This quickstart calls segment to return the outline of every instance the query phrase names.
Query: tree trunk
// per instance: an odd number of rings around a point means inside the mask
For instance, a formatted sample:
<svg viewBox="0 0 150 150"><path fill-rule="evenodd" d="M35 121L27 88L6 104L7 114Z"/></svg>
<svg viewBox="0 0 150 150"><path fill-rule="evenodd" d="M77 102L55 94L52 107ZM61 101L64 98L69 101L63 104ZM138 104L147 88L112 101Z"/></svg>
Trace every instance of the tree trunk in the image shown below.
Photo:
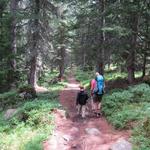
<svg viewBox="0 0 150 150"><path fill-rule="evenodd" d="M30 68L29 81L28 80L29 84L33 87L36 87L37 85L37 57L35 56L33 57L32 58L30 62Z"/></svg>
<svg viewBox="0 0 150 150"><path fill-rule="evenodd" d="M60 81L63 76L65 71L65 61L66 53L65 42L65 38L66 38L65 34L66 30L65 32L65 25L64 27L62 23L60 27L60 28L59 32L60 30L60 41L59 41L61 45L61 47L59 53L61 59L59 65L59 75ZM63 14L64 13L60 14L60 20L64 20L64 18Z"/></svg>
<svg viewBox="0 0 150 150"><path fill-rule="evenodd" d="M145 39L144 53L143 62L142 74L142 78L145 76L146 72L146 66L148 53L147 53L149 50L149 43L150 41L148 40L149 38L149 33L148 35L149 31L149 19L148 15L144 16L147 18L145 18L146 32L145 37L146 41Z"/></svg>
<svg viewBox="0 0 150 150"><path fill-rule="evenodd" d="M15 75L16 73L16 61L15 57L17 52L17 45L16 47L17 41L17 35L16 20L16 13L18 4L18 0L11 0L10 3L11 20L10 33L10 58L9 62L10 66L10 72L8 76L10 84L11 84L11 87L14 87L16 83Z"/></svg>
<svg viewBox="0 0 150 150"><path fill-rule="evenodd" d="M128 74L128 81L129 83L133 83L135 78L134 71L134 53L131 53L130 56L129 60L130 59L128 62L128 66L127 68ZM133 55L132 56L132 54L133 54Z"/></svg>
<svg viewBox="0 0 150 150"><path fill-rule="evenodd" d="M105 34L103 30L102 32L102 28L104 27L105 23L105 17L103 15L105 8L105 0L99 0L97 1L99 14L100 16L101 14L100 19L98 16L99 21L98 19L98 26L100 26L100 29L101 31L99 31L98 36L98 42L97 40L98 44L98 52L97 56L98 54L97 61L97 71L101 74L103 75L104 73L104 48L105 38Z"/></svg>
<svg viewBox="0 0 150 150"><path fill-rule="evenodd" d="M135 61L135 57L136 41L137 37L138 25L138 17L136 13L135 12L131 13L131 27L132 33L131 38L130 42L131 40L130 46L131 44L129 54L127 61L128 78L129 83L133 83L135 78L135 74L134 73L135 69L134 65Z"/></svg>
<svg viewBox="0 0 150 150"><path fill-rule="evenodd" d="M60 51L61 61L60 59L59 70L59 78L61 79L63 77L65 70L65 47L63 47L65 46L61 47Z"/></svg>
<svg viewBox="0 0 150 150"><path fill-rule="evenodd" d="M142 74L142 79L145 75L146 71L146 63L147 55L148 54L144 53L143 61Z"/></svg>
<svg viewBox="0 0 150 150"><path fill-rule="evenodd" d="M11 68L14 70L16 70L16 62L15 58L14 58L17 52L16 43L16 32L17 34L16 27L16 12L17 8L18 0L11 0L10 5L10 9L12 17L11 20L11 36L10 34L11 38L11 42L10 40L11 44L11 53L13 58L11 60Z"/></svg>
<svg viewBox="0 0 150 150"><path fill-rule="evenodd" d="M81 64L82 71L83 70L85 69L85 59L86 53L85 46L84 48L86 41L85 36L83 33L81 40L81 44L82 46L80 50L81 51L79 55L81 56L81 57L77 59L81 59L77 61L80 62Z"/></svg>
<svg viewBox="0 0 150 150"><path fill-rule="evenodd" d="M32 40L31 53L32 57L31 55L30 66L30 70L28 83L33 87L35 88L37 85L37 66L38 50L38 44L37 46L39 39L39 18L38 18L40 11L40 0L35 0L35 8L34 13L36 17L36 20L35 18L33 22L34 26L34 31L32 35Z"/></svg>

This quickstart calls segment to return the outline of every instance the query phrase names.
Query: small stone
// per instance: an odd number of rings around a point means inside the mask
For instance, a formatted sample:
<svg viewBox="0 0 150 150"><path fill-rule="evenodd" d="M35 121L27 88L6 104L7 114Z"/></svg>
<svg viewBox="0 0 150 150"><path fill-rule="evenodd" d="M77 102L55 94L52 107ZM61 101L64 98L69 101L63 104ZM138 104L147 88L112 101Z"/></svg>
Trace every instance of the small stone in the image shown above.
<svg viewBox="0 0 150 150"><path fill-rule="evenodd" d="M65 110L61 110L57 109L57 113L61 116L59 117L66 119L66 111Z"/></svg>
<svg viewBox="0 0 150 150"><path fill-rule="evenodd" d="M23 92L19 94L19 97L24 98L24 96L26 93L27 92Z"/></svg>
<svg viewBox="0 0 150 150"><path fill-rule="evenodd" d="M85 131L87 134L92 135L100 135L102 133L96 128L86 128Z"/></svg>
<svg viewBox="0 0 150 150"><path fill-rule="evenodd" d="M71 133L75 133L79 132L79 129L76 127L72 127L70 130Z"/></svg>
<svg viewBox="0 0 150 150"><path fill-rule="evenodd" d="M9 109L5 112L4 117L6 120L12 118L10 117L14 117L13 116L17 111L17 109Z"/></svg>
<svg viewBox="0 0 150 150"><path fill-rule="evenodd" d="M113 144L111 148L108 150L132 150L132 144L127 141L128 140L123 139L119 139L118 141L117 139L117 142Z"/></svg>
<svg viewBox="0 0 150 150"><path fill-rule="evenodd" d="M24 99L32 99L33 98L32 94L29 93L25 93L24 95Z"/></svg>
<svg viewBox="0 0 150 150"><path fill-rule="evenodd" d="M75 145L74 143L71 147L71 148L76 149L77 147L76 143Z"/></svg>
<svg viewBox="0 0 150 150"><path fill-rule="evenodd" d="M68 142L73 139L70 135L63 135L63 139Z"/></svg>

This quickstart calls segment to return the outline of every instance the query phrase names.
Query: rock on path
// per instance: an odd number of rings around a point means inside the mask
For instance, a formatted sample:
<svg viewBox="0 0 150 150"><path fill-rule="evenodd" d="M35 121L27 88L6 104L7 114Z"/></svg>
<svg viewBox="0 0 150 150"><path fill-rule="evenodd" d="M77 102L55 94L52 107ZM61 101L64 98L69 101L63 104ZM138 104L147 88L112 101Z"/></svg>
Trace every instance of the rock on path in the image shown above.
<svg viewBox="0 0 150 150"><path fill-rule="evenodd" d="M17 109L10 109L6 110L6 111L4 115L4 117L6 120L12 118L10 117L14 117L13 116L17 111Z"/></svg>
<svg viewBox="0 0 150 150"><path fill-rule="evenodd" d="M117 139L117 142L113 144L111 148L109 149L112 150L132 150L132 147L131 142L130 144L127 140L123 139L119 139L118 141Z"/></svg>

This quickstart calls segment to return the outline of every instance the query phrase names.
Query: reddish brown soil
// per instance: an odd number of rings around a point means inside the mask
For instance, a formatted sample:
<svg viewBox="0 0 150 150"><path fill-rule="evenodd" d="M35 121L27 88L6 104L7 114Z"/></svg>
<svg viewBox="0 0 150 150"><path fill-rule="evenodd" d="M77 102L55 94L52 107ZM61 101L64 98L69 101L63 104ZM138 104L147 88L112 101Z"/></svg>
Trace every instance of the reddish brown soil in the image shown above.
<svg viewBox="0 0 150 150"><path fill-rule="evenodd" d="M115 143L118 139L123 138L127 140L130 136L130 132L128 131L117 131L109 124L108 123L104 117L97 118L95 117L90 113L89 114L85 119L83 119L79 116L77 116L76 112L75 103L76 95L79 89L78 90L79 84L75 80L73 77L69 77L68 82L69 80L69 83L67 87L60 93L60 103L66 108L69 117L65 118L61 111L57 110L55 112L55 120L56 128L54 132L53 136L49 137L51 138L45 142L44 143L44 150L74 150L72 149L79 150L109 150L109 149L113 143ZM99 130L101 134L97 135L90 135L85 132L86 127L87 128L95 128Z"/></svg>

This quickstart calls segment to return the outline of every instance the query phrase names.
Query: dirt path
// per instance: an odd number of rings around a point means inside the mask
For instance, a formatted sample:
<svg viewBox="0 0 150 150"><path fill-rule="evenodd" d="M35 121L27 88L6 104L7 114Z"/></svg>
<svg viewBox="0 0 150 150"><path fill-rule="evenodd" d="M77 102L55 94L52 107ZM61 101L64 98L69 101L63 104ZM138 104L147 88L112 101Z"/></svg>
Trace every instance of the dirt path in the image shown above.
<svg viewBox="0 0 150 150"><path fill-rule="evenodd" d="M63 111L56 111L55 114L55 120L56 128L53 135L49 140L44 143L44 150L109 150L109 149L113 143L115 143L118 139L122 138L127 140L129 138L130 134L130 133L126 131L122 131L120 132L115 130L107 123L106 119L102 117L100 118L96 118L93 116L89 114L86 119L83 119L76 115L75 102L76 95L78 91L79 83L75 81L74 77L69 77L69 80L68 78L69 83L67 87L60 93L60 102L66 109L69 114L69 118L65 118L63 114Z"/></svg>

